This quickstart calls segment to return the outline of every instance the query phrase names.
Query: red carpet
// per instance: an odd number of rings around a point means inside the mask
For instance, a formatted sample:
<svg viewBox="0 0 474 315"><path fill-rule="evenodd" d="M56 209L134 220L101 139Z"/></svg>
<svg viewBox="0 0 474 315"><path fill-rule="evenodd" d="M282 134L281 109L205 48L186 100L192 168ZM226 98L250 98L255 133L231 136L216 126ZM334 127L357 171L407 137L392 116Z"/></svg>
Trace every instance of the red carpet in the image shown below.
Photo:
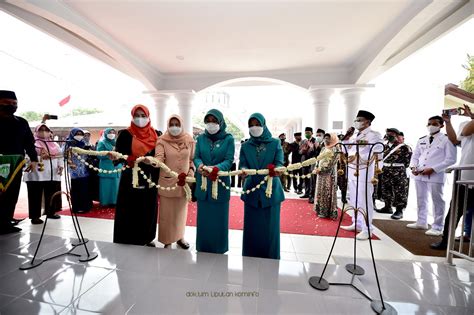
<svg viewBox="0 0 474 315"><path fill-rule="evenodd" d="M312 209L312 205L308 204L307 200L293 199L287 199L282 203L281 210L281 233L326 236L334 236L336 232L338 221L334 221L329 219L322 219L318 217ZM243 230L243 203L238 196L232 196L230 204L229 223L230 229ZM78 215L78 216L114 220L115 208L100 207L98 203L94 203L93 209L88 213ZM187 226L196 226L197 207L197 203L191 203L188 209ZM27 211L27 204L25 208L24 202L19 201L15 214L15 218L23 218L28 216ZM353 237L353 232L349 232L341 229L339 233L340 237ZM351 224L351 216L345 215L342 225L347 225ZM58 214L62 215L70 215L69 209L66 208ZM378 239L375 235L373 239Z"/></svg>

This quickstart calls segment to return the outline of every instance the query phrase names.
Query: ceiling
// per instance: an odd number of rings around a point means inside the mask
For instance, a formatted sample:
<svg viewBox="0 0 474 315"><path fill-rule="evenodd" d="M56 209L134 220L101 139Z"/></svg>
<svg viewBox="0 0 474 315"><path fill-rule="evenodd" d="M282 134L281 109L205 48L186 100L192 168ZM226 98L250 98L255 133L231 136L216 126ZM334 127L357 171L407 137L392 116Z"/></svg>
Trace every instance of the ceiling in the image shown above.
<svg viewBox="0 0 474 315"><path fill-rule="evenodd" d="M202 1L198 0L150 1L143 0L131 1L102 0L74 1L8 0L0 5L1 9L63 40L85 52L140 80L151 89L201 89L212 84L245 76L281 79L306 88L316 84L364 84L381 72L471 16L472 0L315 0L311 1L279 0Z"/></svg>

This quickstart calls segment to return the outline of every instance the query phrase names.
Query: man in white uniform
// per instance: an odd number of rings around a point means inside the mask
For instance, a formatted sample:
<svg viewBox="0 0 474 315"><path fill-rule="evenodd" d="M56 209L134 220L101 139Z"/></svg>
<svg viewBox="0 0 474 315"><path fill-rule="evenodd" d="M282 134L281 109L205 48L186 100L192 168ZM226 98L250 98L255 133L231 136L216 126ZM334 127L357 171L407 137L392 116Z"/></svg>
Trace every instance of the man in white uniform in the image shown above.
<svg viewBox="0 0 474 315"><path fill-rule="evenodd" d="M374 187L371 181L374 176L375 164L373 160L367 168L367 161L371 159L375 156L374 152L383 152L383 144L375 146L370 153L372 146L366 145L357 146L352 144L357 143L361 144L366 143L371 144L382 143L382 139L381 134L371 129L371 124L375 117L371 112L360 110L355 121L355 128L357 132L347 140L342 141L347 145L349 160L348 188L350 197L349 206L355 208L360 208L366 211L369 219L369 228L361 212L357 216L357 223L354 215L352 219L352 225L340 227L351 232L355 229L361 232L356 237L360 240L365 240L369 238L368 228L372 229L372 220L374 208L374 204L372 198ZM358 146L359 159L355 158L357 151ZM357 166L359 166L358 175L356 172Z"/></svg>
<svg viewBox="0 0 474 315"><path fill-rule="evenodd" d="M414 176L417 196L418 214L417 222L406 225L408 228L428 230L424 233L427 235L438 236L442 234L444 224L445 204L443 193L446 176L445 172L446 168L456 163L456 148L451 142L446 135L439 132L444 126L443 118L439 116L429 118L427 126L429 135L420 138L413 153L410 163L410 167ZM428 196L431 195L434 213L434 221L429 231L427 219L428 211Z"/></svg>

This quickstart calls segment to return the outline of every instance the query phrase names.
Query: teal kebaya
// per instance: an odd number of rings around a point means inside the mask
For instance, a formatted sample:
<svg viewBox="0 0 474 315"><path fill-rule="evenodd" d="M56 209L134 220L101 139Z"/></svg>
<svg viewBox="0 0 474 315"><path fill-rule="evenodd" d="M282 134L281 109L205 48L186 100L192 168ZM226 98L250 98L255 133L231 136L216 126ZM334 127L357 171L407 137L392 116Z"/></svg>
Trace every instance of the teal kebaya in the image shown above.
<svg viewBox="0 0 474 315"><path fill-rule="evenodd" d="M247 256L280 259L280 209L281 203L285 198L281 182L279 177L274 177L272 185L272 194L269 199L265 194L267 183L263 184L261 188L247 194L242 195L241 199L245 202L244 213L243 255ZM249 123L255 118L263 129L263 133L257 137L251 135L250 140L244 143L241 148L239 169L266 169L270 163L277 167L283 166L284 162L284 157L282 148L279 140L273 138L270 132L266 126L265 118L261 114L257 113L250 116ZM257 186L265 177L261 175L255 175L246 177L243 188L244 191L249 190Z"/></svg>
<svg viewBox="0 0 474 315"><path fill-rule="evenodd" d="M197 226L196 247L197 251L217 253L224 253L228 251L228 231L229 211L230 191L226 189L219 184L218 199L212 199L212 182L198 172L196 174L196 186L195 195L197 199L198 208L197 215ZM216 109L212 109L206 115L204 119L205 122L212 120L218 124L219 128L218 132L210 133L207 129L204 134L198 137L195 151L194 162L197 169L203 166L217 167L221 171L230 171L233 161L235 148L234 139L231 134L226 132L226 124L222 113ZM207 180L207 190L202 192L201 188L202 180ZM228 176L220 179L228 186L230 186L230 180Z"/></svg>

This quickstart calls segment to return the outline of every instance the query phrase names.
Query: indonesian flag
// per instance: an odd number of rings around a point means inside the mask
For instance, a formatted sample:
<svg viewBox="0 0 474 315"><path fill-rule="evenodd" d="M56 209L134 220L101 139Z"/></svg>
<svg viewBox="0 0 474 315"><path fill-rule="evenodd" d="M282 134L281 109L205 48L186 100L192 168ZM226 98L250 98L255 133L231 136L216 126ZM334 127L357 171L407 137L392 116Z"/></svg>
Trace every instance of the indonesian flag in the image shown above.
<svg viewBox="0 0 474 315"><path fill-rule="evenodd" d="M63 99L59 102L59 104L61 107L65 105L70 101L71 95L69 95Z"/></svg>

